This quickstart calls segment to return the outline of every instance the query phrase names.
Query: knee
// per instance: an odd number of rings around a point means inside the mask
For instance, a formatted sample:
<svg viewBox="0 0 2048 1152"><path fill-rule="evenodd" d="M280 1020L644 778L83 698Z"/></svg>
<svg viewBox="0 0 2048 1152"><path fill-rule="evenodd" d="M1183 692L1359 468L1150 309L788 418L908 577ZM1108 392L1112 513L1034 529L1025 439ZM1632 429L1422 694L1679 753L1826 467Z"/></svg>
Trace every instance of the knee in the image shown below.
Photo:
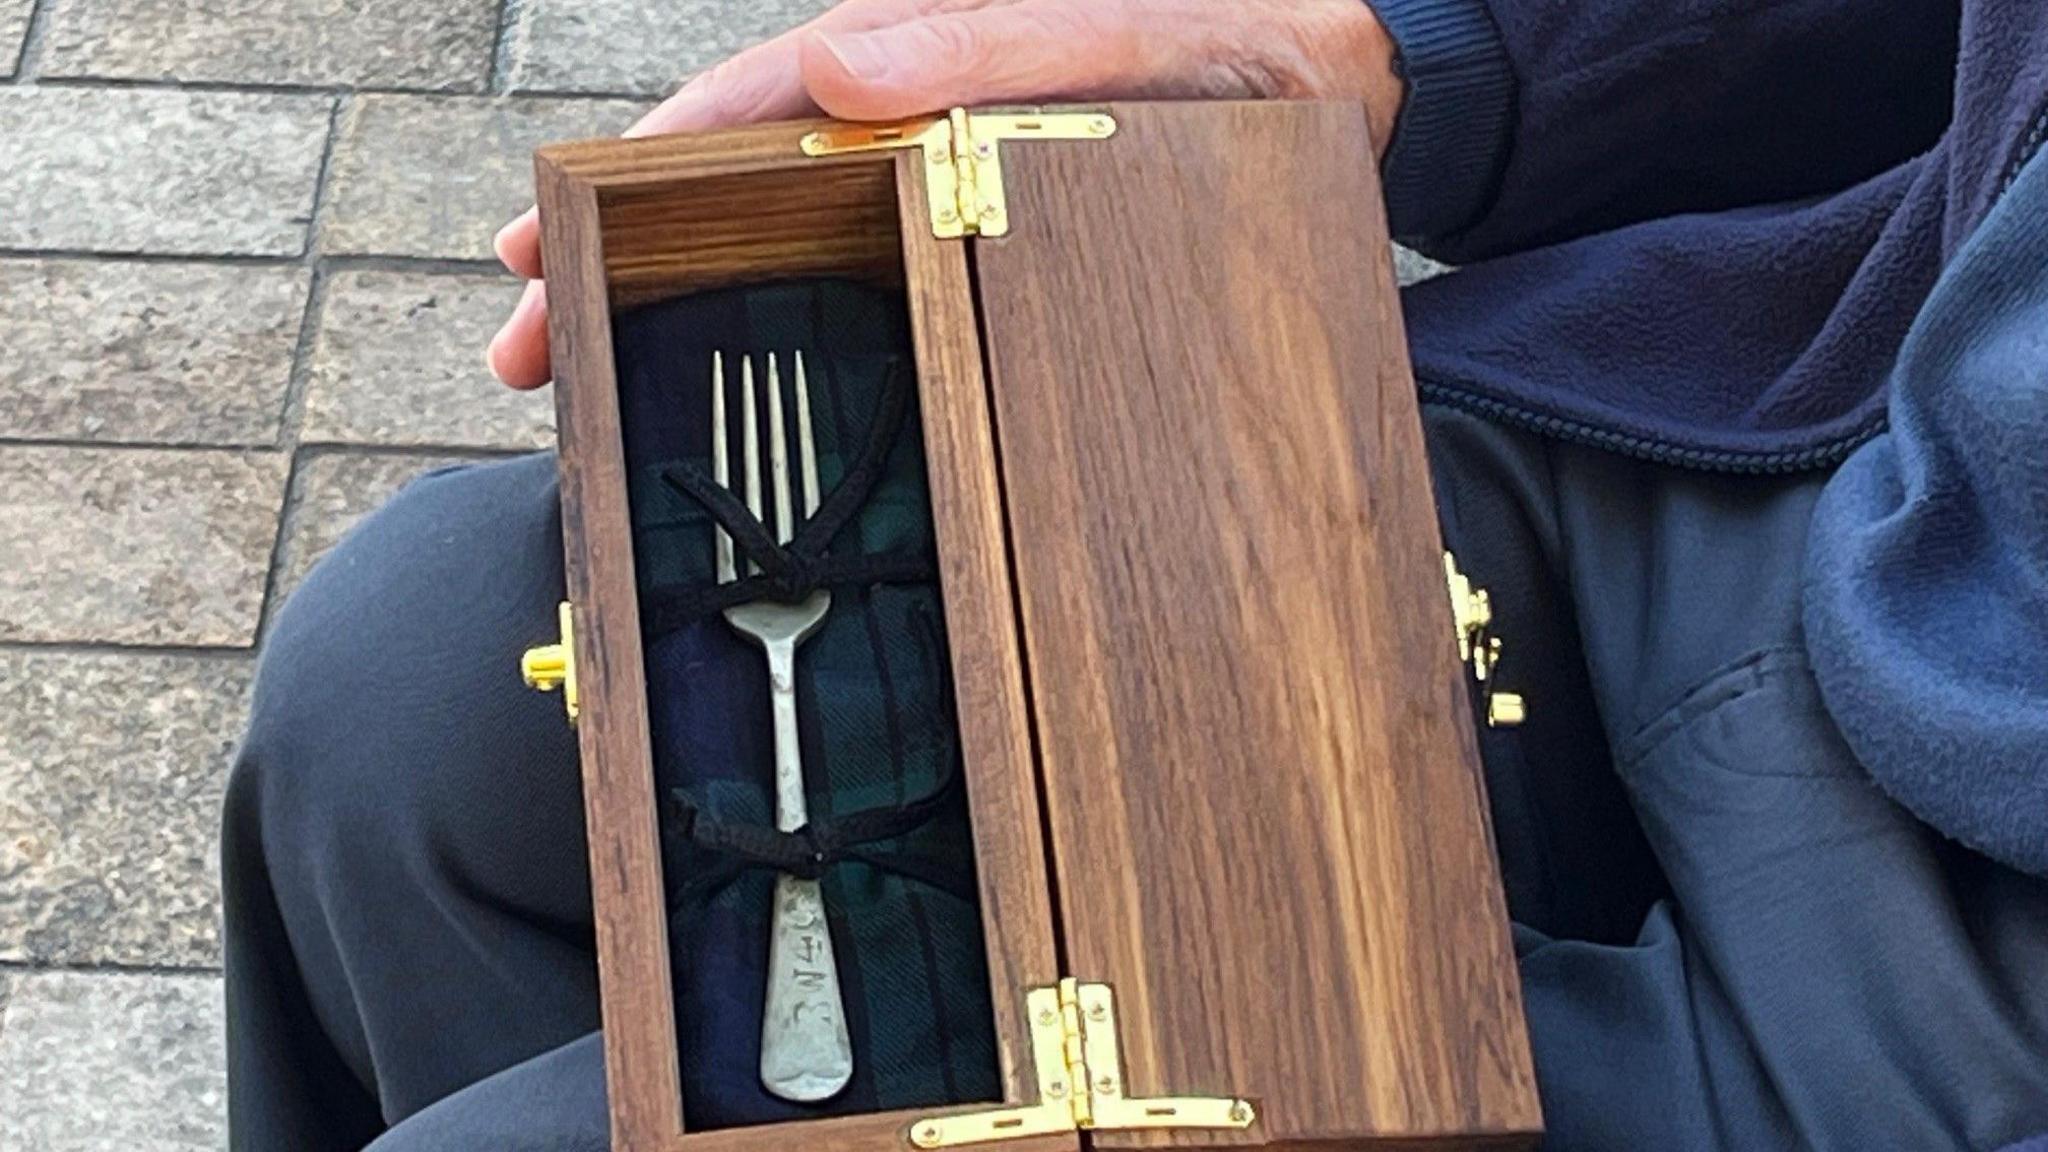
<svg viewBox="0 0 2048 1152"><path fill-rule="evenodd" d="M525 1061L442 1099L401 1122L369 1146L364 1152L604 1152L611 1146L601 1033L593 1033Z"/></svg>
<svg viewBox="0 0 2048 1152"><path fill-rule="evenodd" d="M266 842L349 844L389 849L394 838L489 836L490 799L518 793L521 773L560 773L575 755L559 700L528 691L518 680L518 657L525 648L552 638L562 587L560 532L552 457L536 456L457 469L419 479L366 520L311 572L274 621L260 661L248 732L230 787L230 806L257 807ZM570 810L577 813L570 771Z"/></svg>

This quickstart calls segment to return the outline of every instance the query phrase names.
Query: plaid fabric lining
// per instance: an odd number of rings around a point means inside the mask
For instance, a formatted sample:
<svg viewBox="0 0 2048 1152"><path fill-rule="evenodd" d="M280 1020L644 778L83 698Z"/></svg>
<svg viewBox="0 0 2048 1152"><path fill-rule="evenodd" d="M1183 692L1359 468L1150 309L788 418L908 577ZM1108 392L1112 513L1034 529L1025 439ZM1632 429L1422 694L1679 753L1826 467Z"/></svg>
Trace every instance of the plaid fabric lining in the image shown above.
<svg viewBox="0 0 2048 1152"><path fill-rule="evenodd" d="M711 887L689 883L723 866L663 819L664 866L674 909L671 931L685 1110L694 1129L997 1098L999 1090L983 938L977 904L908 877L852 860L832 866L822 879L855 1054L855 1079L843 1093L822 1105L796 1105L766 1095L756 1078L773 875L758 868ZM828 495L863 444L890 369L909 359L910 343L900 300L844 282L806 281L702 294L621 313L614 330L639 586L643 600L713 583L713 522L703 508L661 481L662 469L684 460L708 468L710 363L714 349L727 356L729 386L737 386L739 355L778 353L787 390L792 350L805 352L822 483ZM930 793L957 770L959 758L943 614L934 581L833 587L832 611L798 653L800 739L814 818L903 804ZM710 819L772 827L772 744L763 659L758 649L714 614L647 640L647 673L658 792L679 792ZM831 555L932 555L933 541L920 426L913 410L890 449L886 469L863 507L833 539ZM875 849L949 861L971 878L972 846L963 792L957 788L928 824Z"/></svg>

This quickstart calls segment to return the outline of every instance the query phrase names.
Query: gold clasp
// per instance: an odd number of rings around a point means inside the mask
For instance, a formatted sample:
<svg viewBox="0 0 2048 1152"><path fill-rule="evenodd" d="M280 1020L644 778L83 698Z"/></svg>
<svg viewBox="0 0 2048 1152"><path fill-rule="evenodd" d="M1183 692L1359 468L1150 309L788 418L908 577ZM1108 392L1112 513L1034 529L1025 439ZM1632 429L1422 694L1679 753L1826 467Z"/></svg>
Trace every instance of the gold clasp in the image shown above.
<svg viewBox="0 0 2048 1152"><path fill-rule="evenodd" d="M1030 990L1026 1002L1039 1102L1033 1105L928 1117L911 1123L909 1140L917 1149L939 1149L1081 1130L1204 1129L1246 1129L1257 1117L1251 1102L1237 1097L1167 1097L1132 1099L1125 1096L1117 1041L1113 994L1105 983L1082 984L1068 977L1055 986Z"/></svg>
<svg viewBox="0 0 2048 1152"><path fill-rule="evenodd" d="M559 605L559 642L528 649L521 657L522 677L527 687L546 692L562 689L567 717L573 725L580 714L580 699L574 657L574 635L571 605L565 601Z"/></svg>
<svg viewBox="0 0 2048 1152"><path fill-rule="evenodd" d="M806 134L800 145L806 155L816 157L866 151L915 148L922 153L925 165L931 227L935 236L944 239L975 235L994 237L1009 232L1009 216L1001 169L1000 141L1016 139L1104 139L1116 133L1114 117L1097 112L990 113L954 108L947 116L880 125L845 125Z"/></svg>
<svg viewBox="0 0 2048 1152"><path fill-rule="evenodd" d="M1490 679L1500 660L1502 640L1491 634L1492 616L1489 593L1459 571L1454 557L1448 550L1444 555L1445 572L1454 614L1454 625L1460 661L1470 666L1474 682L1485 698L1487 723L1491 727L1515 727L1526 719L1526 703L1521 694L1494 690Z"/></svg>

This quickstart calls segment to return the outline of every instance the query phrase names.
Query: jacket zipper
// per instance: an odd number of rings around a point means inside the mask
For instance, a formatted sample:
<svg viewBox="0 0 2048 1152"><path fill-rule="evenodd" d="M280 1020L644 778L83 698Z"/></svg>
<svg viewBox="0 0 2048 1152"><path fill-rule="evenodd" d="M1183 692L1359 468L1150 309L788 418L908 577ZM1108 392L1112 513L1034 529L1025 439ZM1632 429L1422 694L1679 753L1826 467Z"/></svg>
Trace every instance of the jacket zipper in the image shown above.
<svg viewBox="0 0 2048 1152"><path fill-rule="evenodd" d="M2048 103L2044 103L2034 119L2027 133L2018 144L2015 155L2002 180L1999 193L2001 197L2012 188L2017 181L2019 174L2048 141Z"/></svg>

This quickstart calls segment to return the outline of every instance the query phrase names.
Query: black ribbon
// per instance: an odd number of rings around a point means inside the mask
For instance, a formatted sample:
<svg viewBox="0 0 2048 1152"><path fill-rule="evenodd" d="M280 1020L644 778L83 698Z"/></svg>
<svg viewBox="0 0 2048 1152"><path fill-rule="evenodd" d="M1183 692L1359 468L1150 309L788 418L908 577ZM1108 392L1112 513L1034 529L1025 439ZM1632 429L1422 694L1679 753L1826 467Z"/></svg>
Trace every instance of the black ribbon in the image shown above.
<svg viewBox="0 0 2048 1152"><path fill-rule="evenodd" d="M671 489L699 504L732 539L739 555L760 569L758 573L724 584L650 590L642 602L643 632L651 639L733 606L767 599L798 602L818 589L841 584L905 583L935 580L935 563L929 554L891 554L836 557L824 554L832 539L861 508L880 479L910 408L910 377L900 362L891 365L863 446L844 476L787 544L778 543L771 532L736 495L692 463L680 462L664 467L659 476Z"/></svg>
<svg viewBox="0 0 2048 1152"><path fill-rule="evenodd" d="M903 805L860 810L836 818L815 818L798 830L786 833L762 825L721 821L706 814L684 790L674 790L671 801L676 834L716 862L696 872L676 891L675 911L726 886L746 870L765 869L815 881L835 865L851 860L928 885L970 902L976 898L972 872L964 863L972 854L933 855L900 849L882 850L872 846L903 837L928 823L959 794L959 772L950 763L942 780L930 792Z"/></svg>
<svg viewBox="0 0 2048 1152"><path fill-rule="evenodd" d="M935 580L935 563L929 554L827 556L824 550L867 501L882 475L911 408L913 378L900 361L891 364L863 445L840 481L787 544L778 543L766 525L736 495L692 463L679 462L661 469L662 482L699 505L733 539L737 554L760 569L756 574L725 584L651 590L642 599L643 631L650 640L732 606L769 599L793 603L833 584L911 583ZM681 788L671 794L674 833L711 860L676 888L671 911L677 913L730 883L746 871L764 869L814 880L839 863L854 861L925 884L970 902L976 899L971 851L940 854L877 847L925 826L961 793L955 756L932 791L903 805L868 809L833 818L819 818L788 834L764 825L725 822L709 815Z"/></svg>

